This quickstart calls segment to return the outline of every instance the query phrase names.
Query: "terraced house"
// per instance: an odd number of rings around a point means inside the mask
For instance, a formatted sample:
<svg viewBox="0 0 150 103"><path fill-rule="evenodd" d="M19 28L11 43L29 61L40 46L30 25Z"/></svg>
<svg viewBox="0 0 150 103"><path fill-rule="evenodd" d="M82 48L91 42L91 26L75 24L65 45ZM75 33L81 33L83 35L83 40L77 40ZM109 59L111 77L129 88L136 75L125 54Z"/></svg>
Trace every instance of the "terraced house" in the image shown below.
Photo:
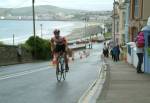
<svg viewBox="0 0 150 103"><path fill-rule="evenodd" d="M149 3L150 5L150 0L130 0L130 6L131 4L130 9L130 23L133 23L129 25L129 31L130 37L130 41L134 41L135 36L136 36L138 31L146 24L147 20L150 15L149 9L150 11L150 7Z"/></svg>
<svg viewBox="0 0 150 103"><path fill-rule="evenodd" d="M149 16L150 16L150 11L149 13L150 7L150 0L117 0L119 1L115 1L114 5L114 9L112 19L113 17L112 30L112 36L117 44L120 44L134 41L134 39L136 36L138 31L140 31L143 26L145 26L146 23Z"/></svg>
<svg viewBox="0 0 150 103"><path fill-rule="evenodd" d="M114 8L112 17L113 19L112 32L113 30L112 36L114 39L116 43L116 44L120 44L124 43L125 31L125 2L122 0L118 0L120 1L115 1L114 4Z"/></svg>

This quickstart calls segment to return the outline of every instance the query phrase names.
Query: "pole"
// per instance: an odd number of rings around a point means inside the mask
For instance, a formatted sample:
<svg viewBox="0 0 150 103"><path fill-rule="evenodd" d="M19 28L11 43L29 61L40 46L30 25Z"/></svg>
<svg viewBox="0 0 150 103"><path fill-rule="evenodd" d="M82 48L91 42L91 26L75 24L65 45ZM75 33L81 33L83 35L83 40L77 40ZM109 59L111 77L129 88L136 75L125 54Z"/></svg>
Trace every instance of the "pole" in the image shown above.
<svg viewBox="0 0 150 103"><path fill-rule="evenodd" d="M41 38L43 37L42 30L42 26L44 25L40 24L41 28Z"/></svg>
<svg viewBox="0 0 150 103"><path fill-rule="evenodd" d="M14 39L15 37L13 33L13 35L13 46L14 44Z"/></svg>
<svg viewBox="0 0 150 103"><path fill-rule="evenodd" d="M33 28L34 40L34 49L33 53L35 54L33 54L35 58L36 54L36 40L35 27L35 15L34 2L36 1L32 0L32 8L33 20Z"/></svg>
<svg viewBox="0 0 150 103"><path fill-rule="evenodd" d="M84 34L85 41L84 39L85 43L85 48L86 46L86 16L85 19L85 36Z"/></svg>
<svg viewBox="0 0 150 103"><path fill-rule="evenodd" d="M126 2L126 16L125 29L125 43L129 42L128 41L128 31L129 21L128 23L129 15L129 2Z"/></svg>
<svg viewBox="0 0 150 103"><path fill-rule="evenodd" d="M114 1L114 7L113 5L114 9L114 45L115 43L115 37L116 39L115 34L115 0Z"/></svg>

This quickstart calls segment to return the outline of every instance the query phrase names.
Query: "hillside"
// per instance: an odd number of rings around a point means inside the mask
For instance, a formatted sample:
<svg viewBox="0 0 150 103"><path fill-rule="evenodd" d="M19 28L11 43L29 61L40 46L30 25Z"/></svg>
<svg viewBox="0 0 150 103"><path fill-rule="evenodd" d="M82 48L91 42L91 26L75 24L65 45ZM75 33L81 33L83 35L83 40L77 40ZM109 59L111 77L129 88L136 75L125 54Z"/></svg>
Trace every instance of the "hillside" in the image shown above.
<svg viewBox="0 0 150 103"><path fill-rule="evenodd" d="M35 11L36 19L43 20L82 20L86 17L87 19L91 17L92 18L94 17L95 19L99 17L100 16L106 16L110 17L111 13L111 11L88 11L80 10L68 9L60 8L55 6L47 5L43 5L39 6L35 6ZM23 19L31 20L32 18L32 8L30 5L30 7L14 8L0 8L0 19L20 19L18 20L22 19L25 20Z"/></svg>
<svg viewBox="0 0 150 103"><path fill-rule="evenodd" d="M77 10L69 9L60 8L55 6L47 5L43 5L41 6L35 6L35 12L38 14L52 13L56 13L61 12L66 14L70 14L74 13L72 14L81 12L85 12L87 11L83 11L79 10L81 11ZM24 7L20 8L0 8L0 16L10 15L15 16L31 16L32 14L32 7Z"/></svg>
<svg viewBox="0 0 150 103"><path fill-rule="evenodd" d="M77 28L72 31L71 34L70 33L67 37L68 40L74 40L81 39L82 38L91 36L95 34L101 33L102 29L99 25L91 25L87 27L85 32L85 28Z"/></svg>
<svg viewBox="0 0 150 103"><path fill-rule="evenodd" d="M78 20L82 20L82 15L86 13L87 11L78 10L68 9L61 8L54 6L47 5L43 5L41 6L35 6L35 11L36 19L43 20L75 20L73 19ZM5 19L15 19L15 20L19 19L19 20L21 19L26 20L24 19L31 20L32 18L32 7L24 7L22 8L0 8L0 17L3 17Z"/></svg>

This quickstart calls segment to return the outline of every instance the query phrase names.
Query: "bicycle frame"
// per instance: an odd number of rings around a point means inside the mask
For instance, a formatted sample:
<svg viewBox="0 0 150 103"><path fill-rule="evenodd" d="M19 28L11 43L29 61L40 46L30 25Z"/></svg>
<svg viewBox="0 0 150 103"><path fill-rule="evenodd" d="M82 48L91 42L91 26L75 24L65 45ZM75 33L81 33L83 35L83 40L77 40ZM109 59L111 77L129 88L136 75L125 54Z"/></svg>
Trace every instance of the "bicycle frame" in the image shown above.
<svg viewBox="0 0 150 103"><path fill-rule="evenodd" d="M62 52L60 52L58 56L57 61L56 73L57 81L61 81L62 76L65 81L66 76L65 63L64 53Z"/></svg>

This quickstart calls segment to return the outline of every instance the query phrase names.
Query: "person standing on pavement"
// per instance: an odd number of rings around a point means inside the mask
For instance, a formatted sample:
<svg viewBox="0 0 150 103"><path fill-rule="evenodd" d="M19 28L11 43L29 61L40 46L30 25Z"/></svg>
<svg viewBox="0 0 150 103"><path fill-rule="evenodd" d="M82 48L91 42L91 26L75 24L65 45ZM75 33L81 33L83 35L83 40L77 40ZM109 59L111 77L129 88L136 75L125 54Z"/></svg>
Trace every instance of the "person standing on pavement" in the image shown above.
<svg viewBox="0 0 150 103"><path fill-rule="evenodd" d="M118 44L116 47L116 61L119 61L120 60L119 56L120 58L120 48Z"/></svg>
<svg viewBox="0 0 150 103"><path fill-rule="evenodd" d="M111 57L112 55L112 60L114 60L114 58L113 47L112 47L110 51Z"/></svg>
<svg viewBox="0 0 150 103"><path fill-rule="evenodd" d="M108 48L106 44L106 42L104 42L103 54L105 58L106 56L108 59L109 52Z"/></svg>
<svg viewBox="0 0 150 103"><path fill-rule="evenodd" d="M114 62L117 62L117 47L115 45L112 50L113 58Z"/></svg>
<svg viewBox="0 0 150 103"><path fill-rule="evenodd" d="M137 66L136 70L137 68L137 73L143 73L143 71L141 69L143 63L144 49L144 41L145 43L144 38L144 34L141 30L140 33L139 31L135 41L136 43L136 49L138 58L138 62Z"/></svg>

